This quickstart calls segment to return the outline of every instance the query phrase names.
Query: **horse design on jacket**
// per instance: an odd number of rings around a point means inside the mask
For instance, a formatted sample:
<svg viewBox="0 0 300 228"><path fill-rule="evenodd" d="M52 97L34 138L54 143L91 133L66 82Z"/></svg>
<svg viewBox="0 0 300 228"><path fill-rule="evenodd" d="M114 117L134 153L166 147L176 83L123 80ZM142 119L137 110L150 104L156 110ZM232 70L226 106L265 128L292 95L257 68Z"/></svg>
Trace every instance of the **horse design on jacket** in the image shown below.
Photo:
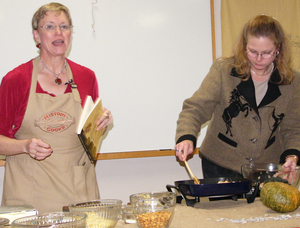
<svg viewBox="0 0 300 228"><path fill-rule="evenodd" d="M234 89L231 93L230 99L229 102L230 103L228 107L224 109L224 111L222 117L226 125L227 130L226 133L226 134L230 133L231 138L233 136L231 131L232 125L231 126L232 120L232 118L234 118L238 116L240 112L246 112L245 115L246 118L252 109L250 105L247 103L242 103L241 99L242 100L245 100L241 95L237 89Z"/></svg>
<svg viewBox="0 0 300 228"><path fill-rule="evenodd" d="M275 132L279 126L283 119L285 115L283 114L285 113L282 113L278 115L275 114L275 106L274 109L273 109L271 117L270 116L270 121L273 122L272 126L269 126L271 131L271 134L269 138L266 146L265 149L269 147L271 145L272 145L275 140L275 136L273 136ZM270 122L269 125L271 125Z"/></svg>

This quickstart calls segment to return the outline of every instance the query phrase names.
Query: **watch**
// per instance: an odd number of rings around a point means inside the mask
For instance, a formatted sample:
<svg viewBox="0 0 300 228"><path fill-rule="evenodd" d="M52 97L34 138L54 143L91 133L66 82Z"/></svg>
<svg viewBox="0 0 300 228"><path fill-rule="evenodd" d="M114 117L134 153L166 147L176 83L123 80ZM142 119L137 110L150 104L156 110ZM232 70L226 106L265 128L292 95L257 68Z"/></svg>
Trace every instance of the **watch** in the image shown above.
<svg viewBox="0 0 300 228"><path fill-rule="evenodd" d="M296 155L287 155L285 159L286 160L288 159L286 158L293 157L296 161L296 163L298 163L299 157Z"/></svg>

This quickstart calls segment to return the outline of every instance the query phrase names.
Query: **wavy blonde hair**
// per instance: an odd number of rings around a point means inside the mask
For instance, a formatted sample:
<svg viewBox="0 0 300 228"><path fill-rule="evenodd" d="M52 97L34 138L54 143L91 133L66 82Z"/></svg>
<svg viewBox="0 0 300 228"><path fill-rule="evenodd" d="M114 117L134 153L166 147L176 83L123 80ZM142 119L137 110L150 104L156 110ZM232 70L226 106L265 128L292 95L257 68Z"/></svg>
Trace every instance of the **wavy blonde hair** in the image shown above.
<svg viewBox="0 0 300 228"><path fill-rule="evenodd" d="M32 21L32 28L33 30L37 30L38 28L39 21L44 18L48 11L56 12L58 15L62 12L64 12L68 19L69 23L69 24L72 28L72 20L70 12L68 8L60 3L52 2L53 3L46 4L42 6L37 10L33 16Z"/></svg>
<svg viewBox="0 0 300 228"><path fill-rule="evenodd" d="M230 58L234 58L233 68L235 66L237 74L241 75L242 80L248 80L250 77L250 63L247 57L246 50L248 40L249 36L262 37L267 37L273 41L276 48L278 52L274 61L274 65L278 70L280 75L280 79L269 79L274 83L283 85L290 84L293 80L295 76L292 66L291 50L289 41L279 22L275 18L265 15L258 15L245 24L241 33L237 41L234 46L233 50L233 54Z"/></svg>

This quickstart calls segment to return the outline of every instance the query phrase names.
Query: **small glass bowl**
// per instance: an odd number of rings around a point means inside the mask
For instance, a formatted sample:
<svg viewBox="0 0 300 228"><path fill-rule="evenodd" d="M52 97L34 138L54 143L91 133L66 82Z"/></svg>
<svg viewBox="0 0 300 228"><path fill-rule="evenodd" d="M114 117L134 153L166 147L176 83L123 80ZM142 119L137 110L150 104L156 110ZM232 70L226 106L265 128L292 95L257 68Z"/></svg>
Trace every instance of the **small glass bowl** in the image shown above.
<svg viewBox="0 0 300 228"><path fill-rule="evenodd" d="M55 212L51 213L47 213L39 215L29 216L16 219L12 222L11 227L20 228L30 227L31 228L51 227L56 228L85 228L86 226L86 221L87 215L83 213L60 212L59 212Z"/></svg>
<svg viewBox="0 0 300 228"><path fill-rule="evenodd" d="M136 223L135 214L134 216L133 207L130 205L122 205L121 209L121 213L123 221L126 223L124 224L129 224Z"/></svg>

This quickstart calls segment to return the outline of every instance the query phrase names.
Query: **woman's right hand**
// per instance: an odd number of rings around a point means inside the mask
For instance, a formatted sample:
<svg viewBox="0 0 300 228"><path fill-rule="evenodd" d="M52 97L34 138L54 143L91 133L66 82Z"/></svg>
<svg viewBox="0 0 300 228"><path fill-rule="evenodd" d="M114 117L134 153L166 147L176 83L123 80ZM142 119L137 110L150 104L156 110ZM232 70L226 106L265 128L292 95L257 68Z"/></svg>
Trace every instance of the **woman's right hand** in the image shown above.
<svg viewBox="0 0 300 228"><path fill-rule="evenodd" d="M43 160L47 157L51 155L53 151L50 145L44 142L41 139L33 138L28 140L27 141L25 148L26 153L34 159L39 160Z"/></svg>
<svg viewBox="0 0 300 228"><path fill-rule="evenodd" d="M178 160L185 161L188 155L192 153L193 153L194 150L193 143L191 140L185 140L183 141L182 141L175 146L175 148L176 156L180 159Z"/></svg>

